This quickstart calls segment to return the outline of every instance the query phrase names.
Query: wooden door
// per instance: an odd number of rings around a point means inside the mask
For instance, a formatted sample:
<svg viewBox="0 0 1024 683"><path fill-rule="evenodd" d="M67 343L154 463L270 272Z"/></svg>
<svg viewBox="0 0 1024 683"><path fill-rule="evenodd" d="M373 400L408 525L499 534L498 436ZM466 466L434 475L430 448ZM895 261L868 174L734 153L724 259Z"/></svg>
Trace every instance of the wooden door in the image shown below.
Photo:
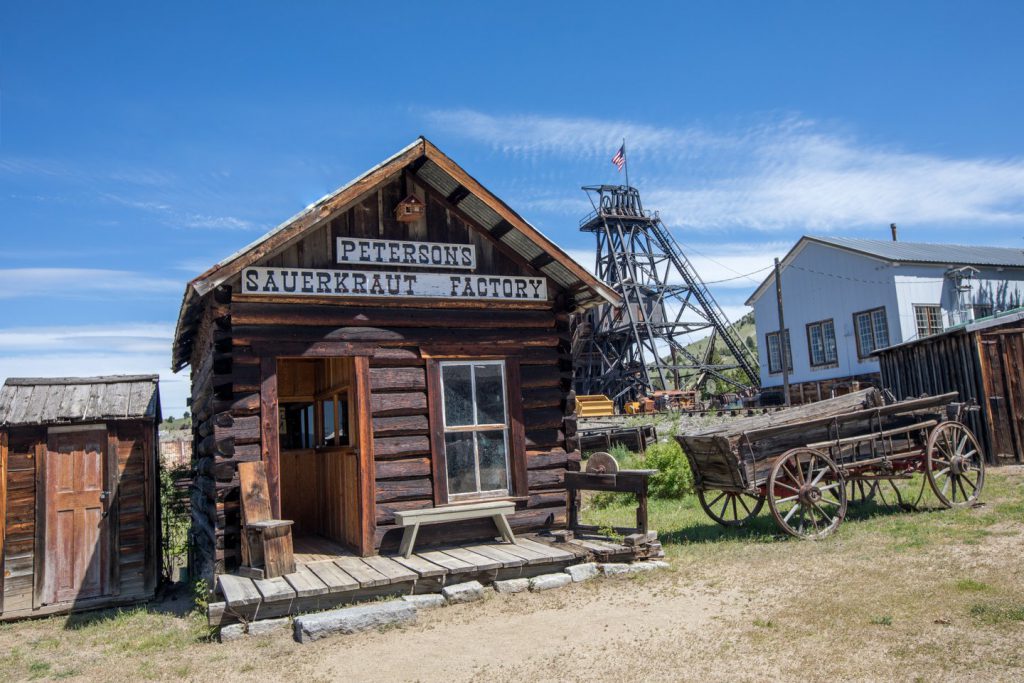
<svg viewBox="0 0 1024 683"><path fill-rule="evenodd" d="M106 514L107 451L107 431L95 430L49 433L45 463L45 516L44 603L75 601L108 595L109 533Z"/></svg>

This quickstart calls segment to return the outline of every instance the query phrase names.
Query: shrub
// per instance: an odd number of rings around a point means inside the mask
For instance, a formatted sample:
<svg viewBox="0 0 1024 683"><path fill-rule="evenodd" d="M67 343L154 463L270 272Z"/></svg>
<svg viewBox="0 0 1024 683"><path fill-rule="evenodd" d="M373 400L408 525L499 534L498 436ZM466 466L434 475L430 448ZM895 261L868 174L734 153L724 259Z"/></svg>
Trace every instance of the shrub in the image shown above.
<svg viewBox="0 0 1024 683"><path fill-rule="evenodd" d="M657 469L658 473L651 477L649 490L650 498L679 499L694 492L693 476L686 458L679 444L674 439L650 445L644 455L635 454L622 446L614 446L610 452L619 464L620 469ZM594 495L591 501L592 506L599 509L610 507L614 504L628 504L635 498L630 494L622 494L604 492Z"/></svg>
<svg viewBox="0 0 1024 683"><path fill-rule="evenodd" d="M661 498L678 499L694 492L694 480L688 461L679 444L673 439L668 441L656 443L648 448L642 462L642 466L647 469L656 469L660 471L650 478L650 495L654 498Z"/></svg>

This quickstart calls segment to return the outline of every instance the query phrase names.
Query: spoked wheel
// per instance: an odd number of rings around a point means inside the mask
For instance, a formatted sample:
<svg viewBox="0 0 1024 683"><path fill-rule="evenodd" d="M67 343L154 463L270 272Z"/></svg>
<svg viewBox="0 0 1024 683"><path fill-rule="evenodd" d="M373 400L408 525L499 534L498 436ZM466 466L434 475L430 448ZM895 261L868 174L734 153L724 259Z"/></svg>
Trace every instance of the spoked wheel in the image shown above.
<svg viewBox="0 0 1024 683"><path fill-rule="evenodd" d="M701 506L709 517L719 524L728 527L740 527L746 524L759 513L765 501L764 495L757 495L747 492L704 490L697 491L699 501Z"/></svg>
<svg viewBox="0 0 1024 683"><path fill-rule="evenodd" d="M846 488L846 492L848 504L860 504L868 502L874 499L878 489L878 481L853 479L847 481Z"/></svg>
<svg viewBox="0 0 1024 683"><path fill-rule="evenodd" d="M934 428L929 436L927 448L926 471L929 483L940 502L947 507L966 507L976 503L983 487L985 470L981 447L971 431L959 422L945 422Z"/></svg>
<svg viewBox="0 0 1024 683"><path fill-rule="evenodd" d="M769 507L779 527L787 533L796 537L809 539L822 538L832 533L839 525L845 516L847 508L846 484L836 464L824 453L812 449L802 448L788 451L775 462L770 475L768 490Z"/></svg>

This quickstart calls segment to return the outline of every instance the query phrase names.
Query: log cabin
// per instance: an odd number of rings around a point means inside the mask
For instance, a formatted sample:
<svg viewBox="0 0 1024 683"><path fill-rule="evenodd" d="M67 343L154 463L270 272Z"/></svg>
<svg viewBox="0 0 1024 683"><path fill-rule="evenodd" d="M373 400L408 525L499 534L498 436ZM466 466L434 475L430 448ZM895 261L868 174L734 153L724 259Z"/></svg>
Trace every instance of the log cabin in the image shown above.
<svg viewBox="0 0 1024 683"><path fill-rule="evenodd" d="M617 302L617 295L423 137L188 283L173 343L172 369L191 368L195 479L192 498L192 574L209 579L239 567L242 559L239 464L258 461L264 464L270 511L278 520L290 520L295 550L339 548L364 558L397 546L403 531L396 523L396 513L485 501L513 502L508 520L516 533L566 525L565 471L579 468L570 356L572 315L593 305ZM482 519L425 526L417 542L422 545L496 536L495 522Z"/></svg>
<svg viewBox="0 0 1024 683"><path fill-rule="evenodd" d="M0 528L0 621L135 603L154 596L161 564L157 425L161 419L157 375L40 379L8 379L0 392L0 514L5 522Z"/></svg>

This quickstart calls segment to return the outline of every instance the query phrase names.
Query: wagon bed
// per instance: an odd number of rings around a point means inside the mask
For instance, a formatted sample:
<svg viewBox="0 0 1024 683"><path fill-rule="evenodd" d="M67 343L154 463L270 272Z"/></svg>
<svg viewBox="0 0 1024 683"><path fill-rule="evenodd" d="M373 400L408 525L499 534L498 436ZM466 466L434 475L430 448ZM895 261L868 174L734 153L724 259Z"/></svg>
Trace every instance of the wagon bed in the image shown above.
<svg viewBox="0 0 1024 683"><path fill-rule="evenodd" d="M727 526L740 526L756 515L767 500L779 526L788 533L803 537L819 537L832 532L846 514L847 500L873 498L884 480L891 488L888 495L902 505L906 503L899 483L923 473L942 503L950 507L975 503L983 484L984 459L975 437L959 420L967 405L955 402L957 392L888 403L877 389L866 390L764 416L742 419L696 433L677 436L689 461L703 508L716 521ZM923 495L923 478L920 493L911 505L918 503Z"/></svg>

